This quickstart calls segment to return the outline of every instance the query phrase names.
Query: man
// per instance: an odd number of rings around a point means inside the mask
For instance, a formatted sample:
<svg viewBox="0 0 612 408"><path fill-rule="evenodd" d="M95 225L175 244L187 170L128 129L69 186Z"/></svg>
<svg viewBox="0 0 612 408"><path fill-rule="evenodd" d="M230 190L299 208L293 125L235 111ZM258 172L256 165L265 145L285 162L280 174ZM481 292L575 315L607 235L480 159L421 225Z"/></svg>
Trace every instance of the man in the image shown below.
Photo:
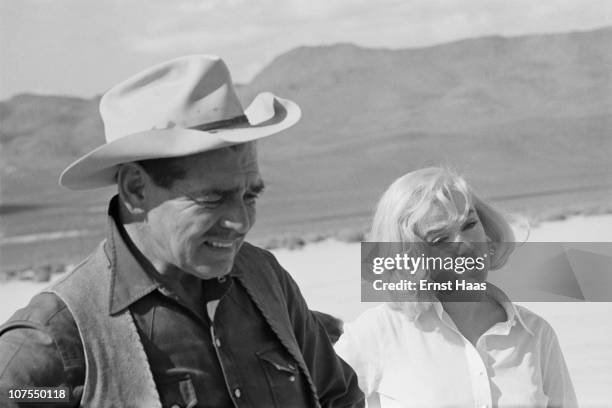
<svg viewBox="0 0 612 408"><path fill-rule="evenodd" d="M116 184L118 193L109 204L108 238L77 269L36 296L0 329L0 387L4 391L2 404L10 405L9 390L29 386L68 387L71 406L106 407L344 407L364 405L353 370L336 356L323 326L309 310L295 283L270 253L243 242L255 219L255 202L264 187L257 163L255 140L281 131L297 123L301 111L293 102L261 93L244 112L234 90L225 64L214 56L189 56L163 63L126 80L106 93L100 103L107 142L67 167L60 179L62 186L79 190Z"/></svg>

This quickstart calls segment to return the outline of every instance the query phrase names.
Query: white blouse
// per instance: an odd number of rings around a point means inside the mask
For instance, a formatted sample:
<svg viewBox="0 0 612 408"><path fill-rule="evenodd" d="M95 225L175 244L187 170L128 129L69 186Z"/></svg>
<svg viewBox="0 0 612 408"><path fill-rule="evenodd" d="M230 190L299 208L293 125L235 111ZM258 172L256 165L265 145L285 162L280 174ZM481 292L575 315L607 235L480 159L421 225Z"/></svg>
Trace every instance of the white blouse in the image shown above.
<svg viewBox="0 0 612 408"><path fill-rule="evenodd" d="M386 408L407 407L578 407L572 383L554 330L545 320L525 308L512 304L503 292L489 284L487 292L504 307L509 320L495 325L480 337L475 347L460 333L440 303L435 303L411 322L403 311L392 309L387 303L365 311L355 322L346 324L344 333L336 345L336 351L357 373L360 386L368 398L369 406Z"/></svg>

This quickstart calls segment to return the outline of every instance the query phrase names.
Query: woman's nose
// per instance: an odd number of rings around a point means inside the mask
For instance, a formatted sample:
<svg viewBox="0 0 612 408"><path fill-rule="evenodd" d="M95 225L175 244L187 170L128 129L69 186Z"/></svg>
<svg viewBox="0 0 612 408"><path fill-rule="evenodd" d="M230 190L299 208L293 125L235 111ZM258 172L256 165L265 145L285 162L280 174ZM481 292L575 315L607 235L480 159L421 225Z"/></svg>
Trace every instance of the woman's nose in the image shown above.
<svg viewBox="0 0 612 408"><path fill-rule="evenodd" d="M453 238L452 243L454 247L456 253L461 256L467 255L473 252L474 245L470 239L461 233L457 233Z"/></svg>

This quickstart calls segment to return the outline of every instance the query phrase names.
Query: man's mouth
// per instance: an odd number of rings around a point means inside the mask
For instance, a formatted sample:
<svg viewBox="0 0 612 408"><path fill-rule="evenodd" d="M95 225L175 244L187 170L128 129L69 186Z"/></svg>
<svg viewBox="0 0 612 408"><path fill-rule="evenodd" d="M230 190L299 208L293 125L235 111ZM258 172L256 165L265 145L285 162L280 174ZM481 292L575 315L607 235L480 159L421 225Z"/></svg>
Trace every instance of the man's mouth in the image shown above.
<svg viewBox="0 0 612 408"><path fill-rule="evenodd" d="M230 249L234 247L236 242L236 240L223 240L209 239L204 241L204 245L205 245L212 248L219 249Z"/></svg>

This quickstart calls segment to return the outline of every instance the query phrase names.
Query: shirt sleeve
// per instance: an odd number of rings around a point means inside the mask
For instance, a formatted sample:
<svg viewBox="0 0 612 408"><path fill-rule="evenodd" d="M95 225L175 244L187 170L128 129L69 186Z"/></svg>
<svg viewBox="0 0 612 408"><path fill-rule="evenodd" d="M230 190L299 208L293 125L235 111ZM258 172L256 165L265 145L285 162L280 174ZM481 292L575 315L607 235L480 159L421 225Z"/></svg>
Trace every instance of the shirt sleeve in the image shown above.
<svg viewBox="0 0 612 408"><path fill-rule="evenodd" d="M380 353L380 343L376 337L378 330L375 326L377 322L371 320L371 312L367 312L354 322L345 324L344 329L344 333L335 345L335 350L355 371L358 377L358 383L367 398L371 396L377 391L380 378L381 371L379 366L382 360Z"/></svg>
<svg viewBox="0 0 612 408"><path fill-rule="evenodd" d="M61 407L78 406L82 385L77 385L84 374L84 365L82 361L82 351L74 347L81 347L77 328L71 315L57 296L50 294L41 294L34 297L28 306L16 312L10 320L0 327L0 407L32 407L37 405L17 403L9 399L8 390L22 387L67 387L71 396L71 402L59 404L43 403L44 407Z"/></svg>
<svg viewBox="0 0 612 408"><path fill-rule="evenodd" d="M273 256L269 254L270 260L273 266L280 274L281 283L286 294L289 316L293 324L293 330L305 362L309 370L318 394L319 402L323 408L347 407L364 407L364 396L358 385L357 377L353 369L336 354L332 344L324 327L318 319L309 309L296 283L286 271L281 267Z"/></svg>
<svg viewBox="0 0 612 408"><path fill-rule="evenodd" d="M553 329L549 325L546 337L548 338L543 341L546 345L543 355L544 356L543 367L543 379L544 393L549 397L548 408L573 408L578 407L578 403L568 369L556 335Z"/></svg>

